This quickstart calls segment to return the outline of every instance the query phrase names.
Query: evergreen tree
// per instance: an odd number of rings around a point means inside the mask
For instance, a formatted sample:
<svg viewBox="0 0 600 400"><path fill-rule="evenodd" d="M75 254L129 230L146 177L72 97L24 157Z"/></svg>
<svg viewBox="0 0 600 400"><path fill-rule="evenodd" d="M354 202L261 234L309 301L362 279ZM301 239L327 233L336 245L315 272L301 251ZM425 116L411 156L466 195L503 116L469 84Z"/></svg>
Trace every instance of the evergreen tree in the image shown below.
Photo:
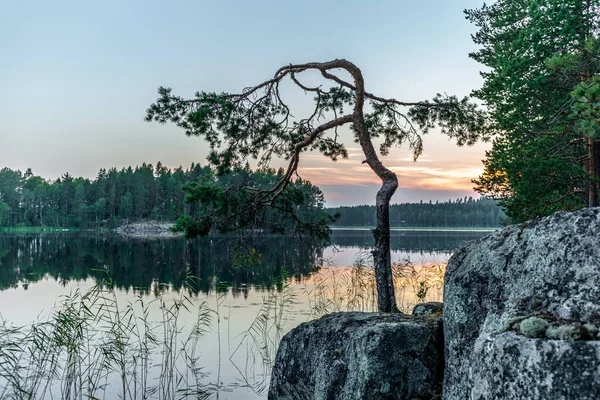
<svg viewBox="0 0 600 400"><path fill-rule="evenodd" d="M181 167L171 170L158 163L155 169L149 164L144 163L141 167L117 169L101 169L94 181L74 177L67 173L52 183L36 175L29 169L25 174L5 168L0 171L0 227L31 226L94 228L118 226L124 220L132 221L144 219L153 219L161 221L174 221L184 212L190 215L201 212L201 208L197 204L185 203L186 196L193 196L194 189L208 183L212 189L225 193L225 186L237 182L248 182L257 187L263 188L272 183L280 176L277 171L266 168L255 171L248 169L240 172L218 176L208 167L197 164L186 170ZM321 191L306 181L299 180L290 185L290 193L294 193L294 202L279 205L283 207L295 207L295 212L310 219L330 218L323 210L324 202ZM261 220L256 226L272 232L281 232L280 226L287 227L291 225L288 216L276 212L254 215ZM251 216L238 216L239 223ZM221 224L220 231L228 230L225 224ZM188 188L187 193L182 187Z"/></svg>
<svg viewBox="0 0 600 400"><path fill-rule="evenodd" d="M347 157L347 150L339 138L339 128L345 125L350 127L365 156L365 162L383 183L376 197L377 224L374 231L375 245L373 254L377 280L378 307L381 312L397 311L390 261L389 202L398 186L397 176L382 163L379 156L388 154L391 147L407 143L416 158L423 152L421 135L439 124L443 133L457 139L458 144L473 144L483 132L484 115L467 99L438 95L431 101L412 103L383 98L366 92L362 71L348 60L338 59L327 62L287 65L278 69L273 78L237 94L197 92L193 99L185 99L171 94L171 89L159 87L159 98L147 111L146 121L171 122L184 129L186 134L203 137L211 145L209 160L219 175L233 171L239 175L240 182L220 188L207 181L196 187L188 187L191 202L197 201L205 207L202 214L181 220L179 226L189 235L208 234L215 226L241 228L232 223L252 223L256 218L244 218L243 214L262 215L268 208L292 215L296 233L307 231L314 235L321 231L317 225L310 225L301 220L295 211L300 198L290 184L297 174L301 153L315 149L333 160ZM274 156L288 161L288 167L274 185L267 189L255 187L252 182L245 181L241 172L250 158L257 160L261 166L267 165ZM314 108L304 119L294 118L280 91L280 83L286 80L314 98ZM301 81L308 71L318 74L333 88L326 90L323 86L311 87ZM378 154L372 142L373 137L382 139ZM369 107L365 112L365 101Z"/></svg>
<svg viewBox="0 0 600 400"><path fill-rule="evenodd" d="M495 201L483 198L476 200L470 198L464 199L459 199L455 201L439 202L434 203L428 202L394 204L390 206L390 222L393 227L499 227L507 220L505 214ZM339 218L333 225L339 227L375 227L375 205L362 205L331 208L327 210L332 214L339 214Z"/></svg>
<svg viewBox="0 0 600 400"><path fill-rule="evenodd" d="M490 197L500 199L508 214L516 222L551 213L557 210L597 205L598 193L598 124L593 125L595 87L593 83L599 71L598 54L599 0L543 0L534 2L521 0L500 0L492 5L466 11L467 18L479 28L472 40L482 48L469 56L489 68L482 73L485 85L473 94L485 102L492 116L492 127L497 133L492 149L486 154L484 173L475 182L477 191Z"/></svg>

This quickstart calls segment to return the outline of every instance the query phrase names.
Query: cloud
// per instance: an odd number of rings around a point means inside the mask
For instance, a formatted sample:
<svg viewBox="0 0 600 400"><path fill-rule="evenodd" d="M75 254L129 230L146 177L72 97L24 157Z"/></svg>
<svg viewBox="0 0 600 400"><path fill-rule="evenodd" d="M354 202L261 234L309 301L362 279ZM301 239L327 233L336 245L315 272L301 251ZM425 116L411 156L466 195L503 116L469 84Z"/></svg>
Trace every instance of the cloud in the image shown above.
<svg viewBox="0 0 600 400"><path fill-rule="evenodd" d="M467 167L446 169L439 167L407 166L390 166L391 170L397 173L399 180L399 186L405 188L421 188L431 190L472 190L472 180L481 174L482 168ZM336 185L349 184L363 187L372 184L379 184L381 181L367 165L347 165L343 167L315 167L301 168L299 172L305 178L317 185Z"/></svg>
<svg viewBox="0 0 600 400"><path fill-rule="evenodd" d="M467 196L479 196L473 190L472 180L478 177L483 169L481 161L485 156L485 151L489 149L489 144L478 144L474 146L457 147L440 134L432 133L424 136L425 146L425 153L414 163L410 150L394 148L387 157L379 157L383 163L398 175L399 183L398 196L405 199L396 201L418 201L417 196L423 196L422 200L444 200ZM315 151L303 153L299 171L300 175L322 188L328 201L338 204L358 204L362 203L373 204L375 195L382 182L367 164L362 164L364 157L362 149L354 143L348 143L349 159L341 159L335 162ZM373 144L378 148L376 139Z"/></svg>
<svg viewBox="0 0 600 400"><path fill-rule="evenodd" d="M327 206L334 207L345 205L374 204L377 191L381 185L372 183L364 185L360 190L356 190L356 187L345 185L324 185L320 186L325 195ZM418 202L422 200L427 203L429 200L436 201L442 201L453 200L467 196L478 197L472 190L448 190L417 188L408 188L400 187L392 198L391 202L395 203Z"/></svg>

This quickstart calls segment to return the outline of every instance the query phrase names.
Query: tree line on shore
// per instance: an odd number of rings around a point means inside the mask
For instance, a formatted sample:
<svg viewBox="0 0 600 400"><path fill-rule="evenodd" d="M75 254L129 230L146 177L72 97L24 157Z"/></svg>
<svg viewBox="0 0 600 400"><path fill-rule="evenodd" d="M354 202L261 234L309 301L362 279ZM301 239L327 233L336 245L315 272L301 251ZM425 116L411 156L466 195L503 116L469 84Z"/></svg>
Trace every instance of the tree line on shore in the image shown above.
<svg viewBox="0 0 600 400"><path fill-rule="evenodd" d="M443 202L426 202L394 204L390 205L390 223L392 227L496 227L506 223L507 218L499 205L493 200L482 198L476 200L471 197L467 197ZM333 226L364 226L371 227L376 225L375 205L361 205L359 206L347 206L327 209L328 211L339 214L339 219L334 222Z"/></svg>
<svg viewBox="0 0 600 400"><path fill-rule="evenodd" d="M101 169L95 179L75 177L67 173L52 182L36 175L29 168L25 173L7 168L0 169L0 227L39 227L112 228L126 221L152 220L173 222L182 215L193 216L203 204L185 202L191 191L206 189L208 181L219 187L230 187L236 180L245 179L253 180L255 187L266 187L275 180L281 172L270 169L251 171L247 169L218 178L210 167L194 163L187 169L180 167L171 170L159 162L155 165L145 163L136 167ZM465 198L446 202L429 202L397 204L391 206L390 215L393 226L498 226L505 216L493 200ZM368 205L325 209L323 194L317 187L304 180L296 180L291 187L297 193L283 197L287 201L296 197L296 214L302 214L302 220L321 219L323 223L333 221L333 215L340 214L333 226L374 226L376 213L373 206ZM267 218L259 221L261 225L269 224L268 231L283 232L289 228L291 216L276 209L265 210ZM229 224L240 225L240 221L229 220ZM206 197L209 191L203 190Z"/></svg>
<svg viewBox="0 0 600 400"><path fill-rule="evenodd" d="M67 173L52 181L36 176L29 168L25 173L7 168L0 169L0 227L39 227L112 228L125 222L139 220L176 221L178 217L194 218L197 214L209 212L206 208L216 203L232 203L238 200L227 195L227 189L243 182L258 190L270 184L281 175L282 170L264 169L253 171L246 167L220 176L210 167L194 163L187 169L180 167L171 170L158 162L155 166L145 163L136 167L101 169L95 179L75 177ZM293 207L295 214L308 221L321 220L328 223L332 217L324 211L324 200L322 192L308 181L296 179L287 189L278 205L280 209ZM238 226L243 218L255 218L255 228L276 232L282 232L289 228L291 215L274 209L265 209L242 215L232 215L226 220L213 222L218 230L227 230L225 225ZM205 196L199 204L189 199Z"/></svg>

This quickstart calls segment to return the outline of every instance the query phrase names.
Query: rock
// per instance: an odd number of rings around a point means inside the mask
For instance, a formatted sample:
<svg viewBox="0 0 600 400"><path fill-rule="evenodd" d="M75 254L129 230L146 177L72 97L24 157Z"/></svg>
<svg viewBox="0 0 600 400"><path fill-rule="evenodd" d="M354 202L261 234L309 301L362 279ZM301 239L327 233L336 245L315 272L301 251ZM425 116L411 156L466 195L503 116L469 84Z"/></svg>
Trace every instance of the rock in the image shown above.
<svg viewBox="0 0 600 400"><path fill-rule="evenodd" d="M115 229L115 232L123 236L135 238L152 239L178 237L183 236L183 234L172 232L171 229L174 225L172 223L168 223L155 221L142 221L144 222L127 223L122 225Z"/></svg>
<svg viewBox="0 0 600 400"><path fill-rule="evenodd" d="M441 316L443 311L443 303L439 302L428 302L424 303L419 303L414 306L412 313L412 315L417 316L428 316L432 315Z"/></svg>
<svg viewBox="0 0 600 400"><path fill-rule="evenodd" d="M600 331L598 327L592 324L590 324L588 323L583 326L586 331L586 333L591 339L595 339L598 338L598 335Z"/></svg>
<svg viewBox="0 0 600 400"><path fill-rule="evenodd" d="M563 212L519 226L512 226L466 245L455 252L448 265L445 279L444 300L444 321L446 368L444 380L444 399L565 399L569 398L596 399L600 390L600 342L588 339L593 338L583 326L596 327L600 321L600 209L594 208L569 213ZM539 332L545 324L529 317L539 316L550 323L543 335ZM543 338L531 338L519 334L523 328L532 335ZM567 340L549 340L549 336L554 338Z"/></svg>
<svg viewBox="0 0 600 400"><path fill-rule="evenodd" d="M332 400L337 399L430 399L440 395L443 376L443 337L440 318L413 317L401 314L357 313L331 313L318 320L302 324L284 336L280 344L272 372L269 399L275 400L298 399Z"/></svg>
<svg viewBox="0 0 600 400"><path fill-rule="evenodd" d="M510 332L489 336L480 342L476 351L477 357L471 358L470 377L471 389L463 399L598 399L600 384L600 341L575 341L532 339ZM458 398L449 394L446 388L444 400Z"/></svg>

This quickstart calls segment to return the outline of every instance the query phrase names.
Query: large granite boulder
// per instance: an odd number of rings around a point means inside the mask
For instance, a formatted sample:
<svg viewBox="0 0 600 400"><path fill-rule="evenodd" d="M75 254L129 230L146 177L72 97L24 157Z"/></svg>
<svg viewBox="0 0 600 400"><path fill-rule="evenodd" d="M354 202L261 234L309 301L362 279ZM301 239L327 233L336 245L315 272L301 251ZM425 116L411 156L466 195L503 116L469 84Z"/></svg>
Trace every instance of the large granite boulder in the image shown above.
<svg viewBox="0 0 600 400"><path fill-rule="evenodd" d="M401 314L357 313L331 313L317 320L302 324L284 336L280 343L272 373L269 400L299 399L330 400L339 399L430 399L440 395L443 376L443 337L440 318L430 317L413 317Z"/></svg>
<svg viewBox="0 0 600 400"><path fill-rule="evenodd" d="M600 395L600 343L597 339L600 322L600 208L568 213L563 212L519 226L512 226L471 243L455 252L447 268L444 293L444 322L446 367L444 381L444 399L597 399Z"/></svg>

